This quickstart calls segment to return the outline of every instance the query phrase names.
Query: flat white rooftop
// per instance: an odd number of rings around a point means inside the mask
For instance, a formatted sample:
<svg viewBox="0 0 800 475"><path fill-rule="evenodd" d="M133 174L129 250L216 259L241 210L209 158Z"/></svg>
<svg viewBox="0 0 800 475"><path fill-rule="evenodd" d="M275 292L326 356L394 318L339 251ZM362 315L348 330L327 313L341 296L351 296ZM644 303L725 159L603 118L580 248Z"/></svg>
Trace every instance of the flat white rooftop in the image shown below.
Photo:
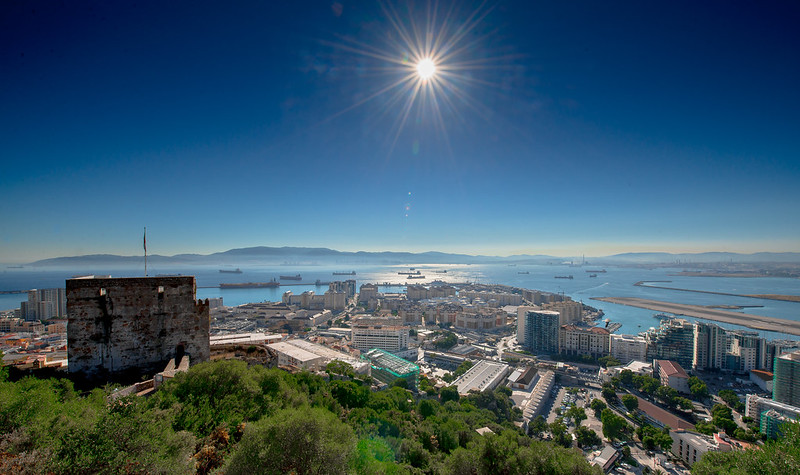
<svg viewBox="0 0 800 475"><path fill-rule="evenodd" d="M242 333L210 336L210 342L211 346L227 344L262 344L281 341L284 337L279 334L270 334L253 332L251 333Z"/></svg>
<svg viewBox="0 0 800 475"><path fill-rule="evenodd" d="M509 370L509 366L501 363L486 361L481 361L452 383L457 387L459 394L465 395L471 390L476 390L481 392L487 389L495 387L506 374Z"/></svg>
<svg viewBox="0 0 800 475"><path fill-rule="evenodd" d="M323 358L319 355L294 345L289 341L286 342L278 342L267 345L268 347L285 354L298 361L303 363L317 360Z"/></svg>

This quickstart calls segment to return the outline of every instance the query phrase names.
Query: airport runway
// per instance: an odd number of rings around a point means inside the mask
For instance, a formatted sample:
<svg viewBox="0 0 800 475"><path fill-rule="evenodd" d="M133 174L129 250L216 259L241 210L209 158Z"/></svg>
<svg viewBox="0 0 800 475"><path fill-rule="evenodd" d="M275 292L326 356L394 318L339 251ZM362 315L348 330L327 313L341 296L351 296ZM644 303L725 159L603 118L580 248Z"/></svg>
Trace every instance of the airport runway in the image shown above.
<svg viewBox="0 0 800 475"><path fill-rule="evenodd" d="M754 329L788 334L800 336L800 322L796 321L728 311L700 306L629 297L596 297L595 300L630 306L679 315L738 325Z"/></svg>

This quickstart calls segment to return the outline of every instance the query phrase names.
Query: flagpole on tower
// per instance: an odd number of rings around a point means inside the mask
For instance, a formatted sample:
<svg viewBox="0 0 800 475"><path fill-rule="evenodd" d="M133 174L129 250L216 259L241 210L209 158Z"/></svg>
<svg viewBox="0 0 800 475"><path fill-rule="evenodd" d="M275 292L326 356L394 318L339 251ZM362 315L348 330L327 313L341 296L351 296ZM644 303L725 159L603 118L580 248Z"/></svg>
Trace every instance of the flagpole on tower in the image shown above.
<svg viewBox="0 0 800 475"><path fill-rule="evenodd" d="M144 259L145 277L147 277L147 257L146 236L146 227L144 227L143 247L144 249Z"/></svg>

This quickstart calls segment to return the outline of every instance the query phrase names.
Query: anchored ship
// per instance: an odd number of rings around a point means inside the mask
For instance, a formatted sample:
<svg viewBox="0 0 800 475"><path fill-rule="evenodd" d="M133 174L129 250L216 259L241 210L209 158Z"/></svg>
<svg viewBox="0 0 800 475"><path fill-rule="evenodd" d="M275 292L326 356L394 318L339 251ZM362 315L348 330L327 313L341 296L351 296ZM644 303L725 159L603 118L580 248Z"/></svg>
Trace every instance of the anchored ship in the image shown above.
<svg viewBox="0 0 800 475"><path fill-rule="evenodd" d="M259 282L237 283L221 283L220 286L221 289L232 288L271 288L280 286L279 282L273 280L269 282Z"/></svg>
<svg viewBox="0 0 800 475"><path fill-rule="evenodd" d="M299 274L294 275L296 276L290 276L282 275L279 277L281 281L282 280L293 280L297 281L302 280L301 275Z"/></svg>
<svg viewBox="0 0 800 475"><path fill-rule="evenodd" d="M231 270L221 269L218 271L221 273L240 274L242 273L242 272L240 268L236 268L235 270Z"/></svg>

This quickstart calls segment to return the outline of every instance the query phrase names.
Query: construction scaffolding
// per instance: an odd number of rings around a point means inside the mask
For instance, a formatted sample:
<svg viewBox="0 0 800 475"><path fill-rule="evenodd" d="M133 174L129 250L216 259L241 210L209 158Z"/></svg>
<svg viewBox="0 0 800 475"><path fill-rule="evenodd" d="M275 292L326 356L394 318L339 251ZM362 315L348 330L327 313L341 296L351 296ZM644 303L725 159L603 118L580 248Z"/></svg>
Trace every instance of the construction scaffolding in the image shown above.
<svg viewBox="0 0 800 475"><path fill-rule="evenodd" d="M361 358L369 362L371 366L372 376L386 384L390 384L398 379L406 379L409 389L416 390L419 382L419 374L420 370L419 366L383 350L374 348L361 355Z"/></svg>

